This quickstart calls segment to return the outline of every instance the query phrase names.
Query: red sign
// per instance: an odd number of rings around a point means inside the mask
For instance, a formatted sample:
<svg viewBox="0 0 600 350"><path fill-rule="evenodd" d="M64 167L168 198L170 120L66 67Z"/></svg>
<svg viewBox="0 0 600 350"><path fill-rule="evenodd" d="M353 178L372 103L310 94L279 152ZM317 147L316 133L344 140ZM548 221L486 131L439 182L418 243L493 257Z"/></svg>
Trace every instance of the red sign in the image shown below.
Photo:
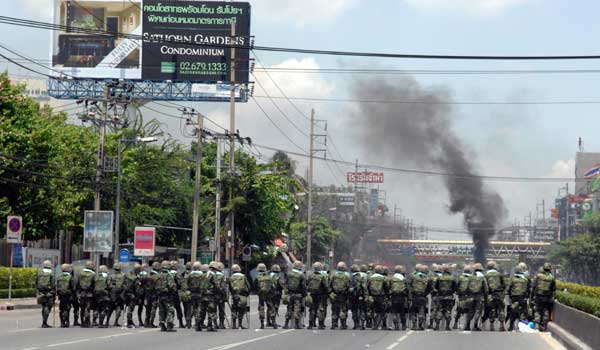
<svg viewBox="0 0 600 350"><path fill-rule="evenodd" d="M134 256L154 256L155 252L155 227L136 227L134 234Z"/></svg>
<svg viewBox="0 0 600 350"><path fill-rule="evenodd" d="M384 183L384 173L366 172L347 172L347 182L352 183Z"/></svg>

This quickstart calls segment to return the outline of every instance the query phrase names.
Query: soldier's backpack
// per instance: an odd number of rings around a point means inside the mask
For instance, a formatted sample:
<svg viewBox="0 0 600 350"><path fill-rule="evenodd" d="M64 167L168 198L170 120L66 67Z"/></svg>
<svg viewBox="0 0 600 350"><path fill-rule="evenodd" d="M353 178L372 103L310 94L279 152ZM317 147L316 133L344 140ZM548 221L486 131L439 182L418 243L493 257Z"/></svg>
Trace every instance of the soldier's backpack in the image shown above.
<svg viewBox="0 0 600 350"><path fill-rule="evenodd" d="M396 274L392 277L390 284L390 290L392 294L397 295L401 295L406 294L407 287L406 283L406 279L401 275L399 273L397 277Z"/></svg>
<svg viewBox="0 0 600 350"><path fill-rule="evenodd" d="M536 295L544 296L548 296L552 294L552 283L554 279L553 275L549 273L541 273L536 276Z"/></svg>
<svg viewBox="0 0 600 350"><path fill-rule="evenodd" d="M469 277L464 275L459 278L458 287L458 291L456 292L460 295L466 295L468 291L469 281Z"/></svg>
<svg viewBox="0 0 600 350"><path fill-rule="evenodd" d="M199 294L201 293L202 275L202 274L196 271L194 271L189 274L188 281L187 280L188 288L192 294Z"/></svg>
<svg viewBox="0 0 600 350"><path fill-rule="evenodd" d="M94 291L98 293L106 293L108 288L108 277L98 276L95 281L94 287Z"/></svg>
<svg viewBox="0 0 600 350"><path fill-rule="evenodd" d="M157 281L156 282L156 291L159 293L164 293L162 294L168 293L172 290L171 289L173 283L171 275L168 273L161 273L158 277Z"/></svg>
<svg viewBox="0 0 600 350"><path fill-rule="evenodd" d="M113 275L112 280L112 284L111 288L119 292L119 291L123 290L124 285L125 275L121 273Z"/></svg>
<svg viewBox="0 0 600 350"><path fill-rule="evenodd" d="M453 280L449 275L448 277L444 276L445 277L439 277L437 280L438 291L440 295L444 295L445 296L453 293L452 288Z"/></svg>
<svg viewBox="0 0 600 350"><path fill-rule="evenodd" d="M71 284L72 276L68 273L63 273L58 277L57 282L57 293L60 295L67 295L71 294Z"/></svg>
<svg viewBox="0 0 600 350"><path fill-rule="evenodd" d="M82 290L86 291L90 289L92 285L94 276L94 273L91 271L86 271L84 270L81 274L79 280L79 288Z"/></svg>
<svg viewBox="0 0 600 350"><path fill-rule="evenodd" d="M300 273L295 271L292 271L287 274L287 287L289 291L295 292L299 290L300 286L301 277Z"/></svg>
<svg viewBox="0 0 600 350"><path fill-rule="evenodd" d="M273 281L271 277L267 274L266 273L262 273L257 276L258 292L259 294L264 295L271 293L273 289Z"/></svg>
<svg viewBox="0 0 600 350"><path fill-rule="evenodd" d="M307 283L307 289L309 293L319 293L323 292L322 287L322 282L324 277L318 273L313 273L309 275Z"/></svg>
<svg viewBox="0 0 600 350"><path fill-rule="evenodd" d="M151 273L145 277L143 281L144 285L144 288L149 291L155 291L156 289L157 279L158 277L156 273Z"/></svg>
<svg viewBox="0 0 600 350"><path fill-rule="evenodd" d="M482 292L484 283L484 278L476 275L474 275L469 278L468 287L469 292L473 294L478 294Z"/></svg>
<svg viewBox="0 0 600 350"><path fill-rule="evenodd" d="M524 277L514 276L511 282L512 286L511 287L511 296L514 297L522 297L527 295L528 280Z"/></svg>
<svg viewBox="0 0 600 350"><path fill-rule="evenodd" d="M39 273L38 271L37 287L39 290L44 291L50 290L52 289L51 282L52 277L52 273L49 273L41 271Z"/></svg>
<svg viewBox="0 0 600 350"><path fill-rule="evenodd" d="M350 286L349 279L345 273L335 273L332 278L332 288L335 293L347 293Z"/></svg>
<svg viewBox="0 0 600 350"><path fill-rule="evenodd" d="M369 294L375 296L380 296L384 294L385 293L384 288L384 284L385 280L383 276L373 274L369 279Z"/></svg>
<svg viewBox="0 0 600 350"><path fill-rule="evenodd" d="M424 296L426 292L428 283L427 277L419 275L415 275L412 280L412 293L418 296Z"/></svg>
<svg viewBox="0 0 600 350"><path fill-rule="evenodd" d="M236 273L231 276L230 281L231 287L233 291L237 294L243 294L249 292L248 290L245 276L239 273Z"/></svg>
<svg viewBox="0 0 600 350"><path fill-rule="evenodd" d="M497 272L491 272L493 273L488 273L486 276L487 281L490 292L495 292L502 291L504 288L502 281L503 283L503 277Z"/></svg>
<svg viewBox="0 0 600 350"><path fill-rule="evenodd" d="M213 283L214 279L214 275L212 273L208 272L203 274L200 279L200 289L202 293L207 294L212 294L214 291L214 287Z"/></svg>

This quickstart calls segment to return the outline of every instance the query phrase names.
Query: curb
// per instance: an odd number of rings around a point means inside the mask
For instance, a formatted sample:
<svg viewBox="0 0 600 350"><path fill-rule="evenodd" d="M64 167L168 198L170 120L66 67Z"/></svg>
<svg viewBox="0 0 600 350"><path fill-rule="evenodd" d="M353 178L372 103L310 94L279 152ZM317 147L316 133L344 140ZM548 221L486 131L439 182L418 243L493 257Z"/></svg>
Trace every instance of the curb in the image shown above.
<svg viewBox="0 0 600 350"><path fill-rule="evenodd" d="M569 350L594 350L589 346L571 333L566 330L557 324L553 322L549 322L547 328L548 326L548 331L552 333L556 340L557 340Z"/></svg>
<svg viewBox="0 0 600 350"><path fill-rule="evenodd" d="M41 306L36 304L31 305L23 304L1 304L0 307L0 311L24 310L39 309L41 308Z"/></svg>

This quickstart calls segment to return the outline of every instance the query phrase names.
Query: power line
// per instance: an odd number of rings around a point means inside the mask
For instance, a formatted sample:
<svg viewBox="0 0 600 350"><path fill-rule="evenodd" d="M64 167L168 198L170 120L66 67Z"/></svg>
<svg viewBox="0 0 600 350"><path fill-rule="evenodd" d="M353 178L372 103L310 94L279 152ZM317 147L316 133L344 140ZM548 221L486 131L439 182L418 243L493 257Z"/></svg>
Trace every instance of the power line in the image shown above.
<svg viewBox="0 0 600 350"><path fill-rule="evenodd" d="M261 51L288 53L297 53L315 55L346 56L355 57L390 58L415 59L442 60L543 60L595 60L600 59L600 55L594 54L566 55L457 55L394 53L349 51L309 49L305 48L274 47L270 46L246 46L191 43L181 43L176 40L165 40L165 42L172 42L181 44L203 46L230 48L234 46L239 49L251 49ZM143 36L95 29L87 29L55 24L46 22L28 20L20 18L5 16L0 16L0 23L34 28L56 30L92 34L97 34L118 37L123 37L138 40L143 40Z"/></svg>
<svg viewBox="0 0 600 350"><path fill-rule="evenodd" d="M256 102L255 103L262 112L266 118L270 121L272 125L274 125L281 134L291 143L297 148L302 151L305 150L301 147L288 136L273 120L263 108L257 100L253 98L252 101Z"/></svg>

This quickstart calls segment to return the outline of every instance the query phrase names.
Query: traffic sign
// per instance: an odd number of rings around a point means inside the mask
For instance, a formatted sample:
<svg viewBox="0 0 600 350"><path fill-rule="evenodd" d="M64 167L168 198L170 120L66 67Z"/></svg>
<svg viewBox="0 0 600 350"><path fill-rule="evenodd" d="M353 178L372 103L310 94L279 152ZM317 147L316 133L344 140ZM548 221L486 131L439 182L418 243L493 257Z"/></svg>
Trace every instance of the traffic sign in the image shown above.
<svg viewBox="0 0 600 350"><path fill-rule="evenodd" d="M129 263L130 259L130 253L128 249L121 249L119 253L119 262L122 263Z"/></svg>
<svg viewBox="0 0 600 350"><path fill-rule="evenodd" d="M7 243L21 243L22 223L22 218L19 216L7 216Z"/></svg>
<svg viewBox="0 0 600 350"><path fill-rule="evenodd" d="M134 256L154 256L155 252L155 227L136 227L134 233Z"/></svg>
<svg viewBox="0 0 600 350"><path fill-rule="evenodd" d="M251 259L251 257L252 249L250 245L245 245L242 251L242 260L245 261L250 261Z"/></svg>

